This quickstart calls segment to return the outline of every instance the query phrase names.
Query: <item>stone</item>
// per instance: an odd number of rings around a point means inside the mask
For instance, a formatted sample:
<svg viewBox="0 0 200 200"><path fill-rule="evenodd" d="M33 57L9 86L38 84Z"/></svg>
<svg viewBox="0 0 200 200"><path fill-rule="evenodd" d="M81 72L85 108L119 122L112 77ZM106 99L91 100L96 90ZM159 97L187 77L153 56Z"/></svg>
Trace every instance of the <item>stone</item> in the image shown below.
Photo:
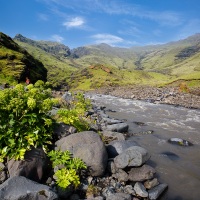
<svg viewBox="0 0 200 200"><path fill-rule="evenodd" d="M105 199L108 200L131 200L131 195L124 193L115 193L110 195Z"/></svg>
<svg viewBox="0 0 200 200"><path fill-rule="evenodd" d="M169 143L174 144L181 146L191 146L194 145L190 142L186 140L179 138L170 138L168 141Z"/></svg>
<svg viewBox="0 0 200 200"><path fill-rule="evenodd" d="M111 186L111 187L104 188L102 191L102 196L106 198L106 199L110 196L115 193L115 191L114 187Z"/></svg>
<svg viewBox="0 0 200 200"><path fill-rule="evenodd" d="M112 173L110 174L115 174L117 171L118 170L115 165L113 161L109 161L107 165L107 168L108 172Z"/></svg>
<svg viewBox="0 0 200 200"><path fill-rule="evenodd" d="M5 170L4 172L5 168L5 166L1 161L0 163L0 183L4 182L6 180L7 176Z"/></svg>
<svg viewBox="0 0 200 200"><path fill-rule="evenodd" d="M58 198L57 194L52 191L50 187L37 183L26 178L21 176L16 176L6 180L3 184L0 185L0 199L3 200L57 200Z"/></svg>
<svg viewBox="0 0 200 200"><path fill-rule="evenodd" d="M103 136L106 140L107 137L109 139L109 143L112 141L117 141L115 140L120 141L124 141L125 139L125 138L124 134L116 132L108 131L103 131L101 132Z"/></svg>
<svg viewBox="0 0 200 200"><path fill-rule="evenodd" d="M148 193L145 188L143 184L140 182L136 182L134 186L134 191L137 192L135 193L141 197L148 197Z"/></svg>
<svg viewBox="0 0 200 200"><path fill-rule="evenodd" d="M57 125L56 123L56 126L54 130L54 134L57 140L58 139L62 139L60 138L65 137L71 134L73 134L77 132L76 128L72 126L62 123L58 123Z"/></svg>
<svg viewBox="0 0 200 200"><path fill-rule="evenodd" d="M126 185L124 188L124 192L131 195L135 195L136 194L135 191L136 190L134 190L132 185Z"/></svg>
<svg viewBox="0 0 200 200"><path fill-rule="evenodd" d="M116 179L120 182L124 182L128 181L128 175L124 170L120 169L118 169L116 173L112 175L113 177L118 178Z"/></svg>
<svg viewBox="0 0 200 200"><path fill-rule="evenodd" d="M124 151L130 147L134 146L138 146L136 142L130 140L127 140L123 141L113 141L108 144L106 148L108 153L109 158L113 158L120 154Z"/></svg>
<svg viewBox="0 0 200 200"><path fill-rule="evenodd" d="M38 147L39 148L34 148L31 150L26 152L24 158L24 160L16 160L12 159L8 161L8 170L10 177L17 176L23 176L37 182L40 182L42 179L46 174L45 174L48 170L46 169L49 169L49 161L43 149Z"/></svg>
<svg viewBox="0 0 200 200"><path fill-rule="evenodd" d="M149 198L150 200L154 200L158 199L160 195L164 192L165 189L167 189L168 185L164 183L163 184L159 184L159 185L153 188L148 191L149 193Z"/></svg>
<svg viewBox="0 0 200 200"><path fill-rule="evenodd" d="M109 130L110 131L123 133L127 132L129 127L128 124L124 123L120 123L116 124L108 125L102 130Z"/></svg>
<svg viewBox="0 0 200 200"><path fill-rule="evenodd" d="M120 154L114 158L114 162L117 168L121 168L122 169L126 167L135 167L140 166L146 162L150 157L148 153L144 148L138 146L134 146L127 149Z"/></svg>
<svg viewBox="0 0 200 200"><path fill-rule="evenodd" d="M145 181L144 184L145 188L150 189L158 185L159 183L157 178L153 178L155 179Z"/></svg>
<svg viewBox="0 0 200 200"><path fill-rule="evenodd" d="M85 132L76 133L63 138L59 140L55 143L56 148L54 149L60 149L58 150L64 151L68 150L72 153L74 157L77 157L83 160L89 168L90 172L90 175L95 176L102 176L104 173L105 169L107 165L107 158L108 160L107 152L105 146L100 137L96 132L90 131L83 131Z"/></svg>
<svg viewBox="0 0 200 200"><path fill-rule="evenodd" d="M146 165L141 166L143 167L132 168L129 172L128 175L129 173L129 180L132 181L143 181L147 180L152 179L155 173L156 173L155 169L150 166L145 164Z"/></svg>

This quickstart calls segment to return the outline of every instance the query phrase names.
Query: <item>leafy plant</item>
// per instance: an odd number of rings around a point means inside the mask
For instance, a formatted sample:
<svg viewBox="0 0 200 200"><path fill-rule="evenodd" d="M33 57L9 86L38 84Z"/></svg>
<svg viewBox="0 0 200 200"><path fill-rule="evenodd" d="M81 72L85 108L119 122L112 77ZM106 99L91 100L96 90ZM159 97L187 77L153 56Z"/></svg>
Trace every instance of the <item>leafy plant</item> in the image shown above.
<svg viewBox="0 0 200 200"><path fill-rule="evenodd" d="M17 159L23 159L26 151L34 147L42 146L45 151L47 149L47 145L51 143L51 139L53 128L53 120L48 114L52 107L56 101L51 98L51 90L46 88L47 85L42 81L37 81L35 85L31 84L26 87L20 83L13 88L4 89L0 91L0 156L0 161L2 161L5 157Z"/></svg>
<svg viewBox="0 0 200 200"><path fill-rule="evenodd" d="M75 97L73 101L70 105L69 108L65 109L64 108L59 110L58 109L57 115L58 113L58 121L61 121L65 123L66 124L74 126L78 131L88 130L89 129L89 125L88 121L85 116L85 112L91 107L91 104L89 100L84 98L84 96L82 93L78 93Z"/></svg>
<svg viewBox="0 0 200 200"><path fill-rule="evenodd" d="M57 185L63 189L64 189L73 184L75 187L76 188L79 186L80 182L80 175L79 177L80 172L82 169L86 169L87 167L83 161L79 158L73 158L70 152L68 151L63 152L59 150L55 151L52 150L52 151L48 153L48 155L50 158L50 159L52 162L53 167L62 167L62 168L56 171L54 176L56 180Z"/></svg>

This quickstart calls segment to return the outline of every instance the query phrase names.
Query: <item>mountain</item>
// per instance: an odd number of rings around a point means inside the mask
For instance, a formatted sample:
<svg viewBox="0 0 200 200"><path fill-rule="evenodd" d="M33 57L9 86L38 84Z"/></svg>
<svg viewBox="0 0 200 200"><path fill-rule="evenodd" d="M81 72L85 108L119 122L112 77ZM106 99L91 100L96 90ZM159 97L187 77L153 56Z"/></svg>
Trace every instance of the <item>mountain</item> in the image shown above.
<svg viewBox="0 0 200 200"><path fill-rule="evenodd" d="M67 85L70 87L82 89L81 87L89 89L110 85L131 84L145 84L160 85L179 82L179 80L187 81L188 86L200 86L200 34L196 34L185 39L160 45L152 45L140 47L125 48L113 47L107 44L90 45L76 48L71 50L66 46L59 43L44 41L36 41L28 39L21 35L17 35L14 39L17 43L23 47L35 57L41 61L48 70L48 74L47 78L54 86ZM113 73L105 73L105 68L109 69Z"/></svg>
<svg viewBox="0 0 200 200"><path fill-rule="evenodd" d="M41 62L37 60L24 49L14 42L10 37L5 34L1 32L0 33L0 83L4 83L6 82L8 83L25 82L27 76L33 83L39 79L42 80L46 81L47 77L47 70Z"/></svg>
<svg viewBox="0 0 200 200"><path fill-rule="evenodd" d="M77 70L76 68L80 66L79 65L75 63L72 59L68 57L70 54L70 48L62 44L56 42L44 41L35 41L27 38L19 34L18 34L14 37L14 41L29 52L32 55L43 63L45 67L48 71L47 76L47 80L51 83L53 87L58 88L63 87L67 87L67 82L69 79L71 73Z"/></svg>

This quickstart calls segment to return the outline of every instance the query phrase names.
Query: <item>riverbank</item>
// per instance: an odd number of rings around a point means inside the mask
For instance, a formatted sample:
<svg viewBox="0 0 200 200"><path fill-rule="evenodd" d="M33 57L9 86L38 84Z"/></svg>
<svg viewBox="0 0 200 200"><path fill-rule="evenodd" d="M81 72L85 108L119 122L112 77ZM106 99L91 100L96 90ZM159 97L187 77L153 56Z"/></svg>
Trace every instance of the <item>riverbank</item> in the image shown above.
<svg viewBox="0 0 200 200"><path fill-rule="evenodd" d="M178 106L182 106L187 108L191 108L200 109L200 97L199 93L195 91L191 91L190 93L180 92L179 93L179 88L173 87L159 88L144 86L126 86L122 87L115 87L101 88L94 91L90 91L89 93L94 93L110 95L122 98L129 99L142 100L153 103L158 104L168 104Z"/></svg>

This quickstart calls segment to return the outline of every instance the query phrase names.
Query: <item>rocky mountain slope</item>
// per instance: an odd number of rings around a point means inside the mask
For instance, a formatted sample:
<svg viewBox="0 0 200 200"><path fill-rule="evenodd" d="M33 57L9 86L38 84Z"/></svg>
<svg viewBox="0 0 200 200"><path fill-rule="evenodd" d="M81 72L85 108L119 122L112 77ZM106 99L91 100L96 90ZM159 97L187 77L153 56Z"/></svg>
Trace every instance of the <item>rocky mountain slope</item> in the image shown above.
<svg viewBox="0 0 200 200"><path fill-rule="evenodd" d="M0 32L0 83L5 83L5 82L9 83L18 82L25 82L27 76L33 83L39 79L42 80L46 81L47 77L47 70L41 62L37 60L24 49L21 47L16 43L8 36L3 33Z"/></svg>

